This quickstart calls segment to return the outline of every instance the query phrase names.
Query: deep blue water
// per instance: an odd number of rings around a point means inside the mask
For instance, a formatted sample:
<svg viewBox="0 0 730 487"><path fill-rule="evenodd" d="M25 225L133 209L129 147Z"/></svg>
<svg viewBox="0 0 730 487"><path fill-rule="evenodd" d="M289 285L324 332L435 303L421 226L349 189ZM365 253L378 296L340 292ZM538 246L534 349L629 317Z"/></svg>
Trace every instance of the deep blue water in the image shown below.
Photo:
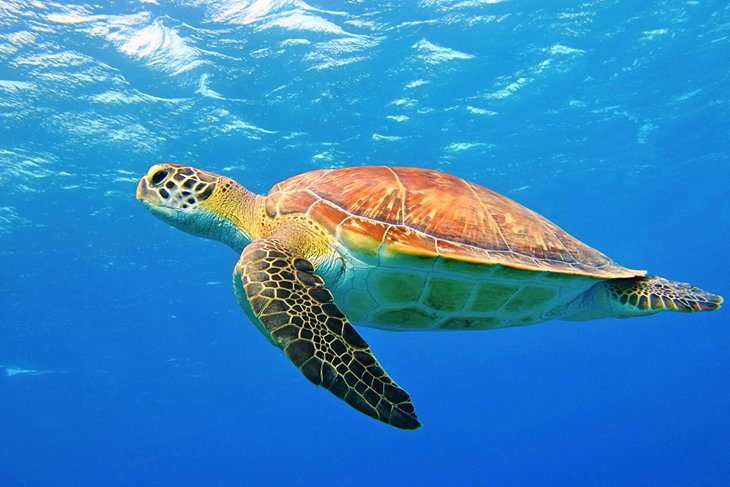
<svg viewBox="0 0 730 487"><path fill-rule="evenodd" d="M229 282L237 256L223 245L188 236L151 217L134 198L136 182L154 162L177 162L223 173L261 194L284 178L317 168L386 164L434 168L467 178L518 200L621 263L728 296L730 204L730 9L724 1L618 1L550 2L427 0L419 2L189 0L63 4L8 0L0 8L0 485L653 485L730 485L730 330L726 311L689 315L667 313L640 319L548 324L488 332L395 333L359 328L388 372L412 395L423 429L401 432L356 413L325 391L313 388L279 351L270 346L238 308Z"/></svg>

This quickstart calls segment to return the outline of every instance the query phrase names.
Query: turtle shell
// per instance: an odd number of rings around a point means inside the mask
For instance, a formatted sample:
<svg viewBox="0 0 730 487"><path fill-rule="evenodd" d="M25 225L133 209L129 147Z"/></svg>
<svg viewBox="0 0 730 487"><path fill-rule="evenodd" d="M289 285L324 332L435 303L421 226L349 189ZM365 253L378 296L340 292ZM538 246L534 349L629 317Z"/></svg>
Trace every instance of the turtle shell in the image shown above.
<svg viewBox="0 0 730 487"><path fill-rule="evenodd" d="M297 176L278 184L271 189L265 205L269 215L305 214L318 223L357 256L366 260L392 256L413 256L506 266L526 270L551 272L607 278L619 278L645 275L644 271L633 270L622 267L603 254L577 240L543 217L511 200L488 189L447 174L427 169L392 167L355 167L342 169L314 171Z"/></svg>

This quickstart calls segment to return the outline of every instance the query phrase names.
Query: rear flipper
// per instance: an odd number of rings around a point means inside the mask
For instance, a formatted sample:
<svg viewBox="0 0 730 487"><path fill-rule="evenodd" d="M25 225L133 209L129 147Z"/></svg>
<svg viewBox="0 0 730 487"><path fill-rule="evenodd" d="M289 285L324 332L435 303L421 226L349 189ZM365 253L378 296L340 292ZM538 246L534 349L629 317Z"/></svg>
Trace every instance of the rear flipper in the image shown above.
<svg viewBox="0 0 730 487"><path fill-rule="evenodd" d="M609 303L613 311L613 316L632 316L644 314L651 314L661 311L679 311L683 312L706 311L713 311L719 308L723 300L720 296L711 294L689 284L667 280L656 276L647 276L622 279L605 280L604 285L608 292Z"/></svg>
<svg viewBox="0 0 730 487"><path fill-rule="evenodd" d="M565 306L555 310L554 314L562 319L574 321L592 320L602 318L626 318L651 315L663 311L679 311L683 312L706 311L713 311L720 308L722 297L708 293L687 283L671 281L655 276L603 280L595 285L588 291Z"/></svg>

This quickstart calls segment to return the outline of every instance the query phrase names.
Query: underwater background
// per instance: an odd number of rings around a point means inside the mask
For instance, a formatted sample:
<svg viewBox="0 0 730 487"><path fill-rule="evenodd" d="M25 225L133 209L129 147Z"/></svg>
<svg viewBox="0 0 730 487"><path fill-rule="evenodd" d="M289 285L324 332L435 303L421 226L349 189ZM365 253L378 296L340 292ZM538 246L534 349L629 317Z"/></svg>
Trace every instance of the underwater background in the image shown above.
<svg viewBox="0 0 730 487"><path fill-rule="evenodd" d="M188 164L227 175L260 194L287 177L320 168L384 164L436 168L489 187L548 217L571 234L623 264L728 296L730 204L730 7L724 1L562 1L452 0L392 1L156 0L71 3L0 0L0 486L256 485L730 485L730 326L727 310L696 314L667 313L639 319L563 322L485 332L395 333L357 327L387 371L411 394L423 428L414 432L396 430L358 413L326 391L314 388L249 322L233 298L230 275L238 257L226 246L187 235L152 217L134 198L136 183L153 163Z"/></svg>

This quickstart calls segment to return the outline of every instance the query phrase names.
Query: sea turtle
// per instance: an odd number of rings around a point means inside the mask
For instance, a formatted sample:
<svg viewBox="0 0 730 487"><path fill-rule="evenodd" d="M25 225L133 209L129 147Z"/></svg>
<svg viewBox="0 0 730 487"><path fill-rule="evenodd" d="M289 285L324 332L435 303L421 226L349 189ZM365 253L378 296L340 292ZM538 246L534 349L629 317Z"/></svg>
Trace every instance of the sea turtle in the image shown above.
<svg viewBox="0 0 730 487"><path fill-rule="evenodd" d="M410 397L387 375L350 322L388 330L474 330L533 324L555 319L569 320L645 316L661 311L711 311L719 308L723 299L687 284L670 281L620 266L601 253L576 240L545 218L486 188L437 171L402 167L358 167L308 172L275 185L266 197L252 193L231 179L194 168L172 164L154 165L139 183L136 196L155 216L189 233L224 242L241 255L232 276L235 295L241 307L271 343L280 348L312 383L321 385L359 411L400 429L420 428Z"/></svg>

